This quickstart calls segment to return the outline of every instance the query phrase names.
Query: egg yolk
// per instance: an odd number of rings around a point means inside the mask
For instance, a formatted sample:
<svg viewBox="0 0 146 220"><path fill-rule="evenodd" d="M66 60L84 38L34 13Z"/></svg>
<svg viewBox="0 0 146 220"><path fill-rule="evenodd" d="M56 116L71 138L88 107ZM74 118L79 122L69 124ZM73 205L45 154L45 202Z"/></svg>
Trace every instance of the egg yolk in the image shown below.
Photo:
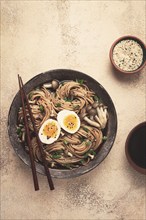
<svg viewBox="0 0 146 220"><path fill-rule="evenodd" d="M44 127L43 132L44 135L47 136L48 140L51 136L51 138L56 138L57 133L58 129L55 123L53 122L51 123L49 123Z"/></svg>
<svg viewBox="0 0 146 220"><path fill-rule="evenodd" d="M68 130L75 130L77 127L78 121L76 116L72 114L71 114L69 115L68 115L64 118L63 123L65 126L65 128L66 126Z"/></svg>

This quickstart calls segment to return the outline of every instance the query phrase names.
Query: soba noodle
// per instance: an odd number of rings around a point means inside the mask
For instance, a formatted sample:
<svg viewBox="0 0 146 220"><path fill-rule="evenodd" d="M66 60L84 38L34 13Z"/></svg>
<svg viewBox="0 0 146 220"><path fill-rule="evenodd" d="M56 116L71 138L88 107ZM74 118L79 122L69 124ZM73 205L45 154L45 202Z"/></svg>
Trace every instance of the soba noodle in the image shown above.
<svg viewBox="0 0 146 220"><path fill-rule="evenodd" d="M81 166L86 164L96 156L99 147L103 141L104 131L108 120L107 107L100 101L94 99L98 96L91 90L88 87L85 83L81 83L78 81L65 81L60 83L59 87L54 91L51 89L46 89L42 84L42 86L31 91L28 95L28 97L31 108L38 132L41 126L47 119L51 118L56 120L58 112L64 109L71 110L75 112L80 116L83 112L83 108L85 110L90 106L97 104L96 108L97 110L96 121L95 123L95 118L87 113L88 121L84 120L85 119L81 120L81 125L78 131L74 134L70 134L62 130L60 136L57 141L52 144L43 144L45 155L48 162L48 166L54 168L72 168ZM18 114L18 122L17 133L21 141L25 146L27 150L27 146L23 121L23 113L21 107ZM31 139L35 160L40 163L42 162L41 157L33 131L33 126L28 115L29 126L31 133ZM87 122L91 121L98 126L94 126Z"/></svg>

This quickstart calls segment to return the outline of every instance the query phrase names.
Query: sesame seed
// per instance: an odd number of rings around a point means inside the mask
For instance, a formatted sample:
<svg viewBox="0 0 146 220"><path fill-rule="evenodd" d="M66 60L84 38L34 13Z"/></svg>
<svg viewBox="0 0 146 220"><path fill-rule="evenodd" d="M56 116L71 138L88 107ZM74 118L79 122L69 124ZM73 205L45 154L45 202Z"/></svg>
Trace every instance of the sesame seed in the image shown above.
<svg viewBox="0 0 146 220"><path fill-rule="evenodd" d="M122 40L114 47L113 52L113 59L116 65L119 66L120 69L127 71L132 71L138 69L142 63L143 59L143 51L141 47L136 41L132 40Z"/></svg>

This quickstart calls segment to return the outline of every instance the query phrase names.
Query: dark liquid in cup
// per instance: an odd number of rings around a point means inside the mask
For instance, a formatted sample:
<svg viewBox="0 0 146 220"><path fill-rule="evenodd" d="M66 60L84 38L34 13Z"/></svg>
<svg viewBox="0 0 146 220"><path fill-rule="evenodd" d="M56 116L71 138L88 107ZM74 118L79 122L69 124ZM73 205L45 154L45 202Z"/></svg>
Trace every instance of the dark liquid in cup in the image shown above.
<svg viewBox="0 0 146 220"><path fill-rule="evenodd" d="M139 166L146 169L146 126L144 125L140 127L133 133L133 134L130 139L129 144L129 155L130 155L132 160Z"/></svg>

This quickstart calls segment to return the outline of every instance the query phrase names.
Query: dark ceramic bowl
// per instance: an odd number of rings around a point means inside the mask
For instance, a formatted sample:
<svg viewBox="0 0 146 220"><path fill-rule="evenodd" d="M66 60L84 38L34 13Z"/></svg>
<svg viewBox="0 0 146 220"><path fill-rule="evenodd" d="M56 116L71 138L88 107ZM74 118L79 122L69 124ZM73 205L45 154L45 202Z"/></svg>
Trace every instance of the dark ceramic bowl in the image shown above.
<svg viewBox="0 0 146 220"><path fill-rule="evenodd" d="M134 36L130 36L130 35L128 36L124 36L119 38L112 44L109 55L111 63L115 69L119 72L127 74L133 74L139 72L143 69L146 64L146 45L138 38ZM122 41L123 40L133 40L137 42L141 47L143 51L143 59L142 63L138 69L131 71L127 71L123 70L116 65L113 58L113 51L115 47L118 43Z"/></svg>
<svg viewBox="0 0 146 220"><path fill-rule="evenodd" d="M63 169L51 169L50 167L51 176L57 178L69 178L78 176L88 172L93 169L101 163L106 157L110 151L113 145L115 139L117 128L117 117L115 108L111 98L103 87L99 83L89 76L83 73L77 71L64 69L57 69L59 70L54 70L39 74L26 83L24 86L26 93L29 93L33 89L38 86L54 79L61 81L66 80L71 80L82 79L86 81L87 86L93 90L103 100L104 104L108 106L109 119L106 134L108 139L102 144L100 149L95 159L90 162L87 166L83 166L71 170ZM28 154L26 153L21 144L18 140L16 132L17 116L19 107L21 106L21 101L19 92L17 93L13 100L9 111L8 120L8 131L11 143L16 153L22 160L26 164L30 167L30 162ZM45 174L44 169L42 165L36 162L36 168L38 173Z"/></svg>
<svg viewBox="0 0 146 220"><path fill-rule="evenodd" d="M128 160L128 161L133 168L139 172L143 174L146 174L146 122L144 122L139 124L131 130L127 138L125 145L125 150L126 156Z"/></svg>

